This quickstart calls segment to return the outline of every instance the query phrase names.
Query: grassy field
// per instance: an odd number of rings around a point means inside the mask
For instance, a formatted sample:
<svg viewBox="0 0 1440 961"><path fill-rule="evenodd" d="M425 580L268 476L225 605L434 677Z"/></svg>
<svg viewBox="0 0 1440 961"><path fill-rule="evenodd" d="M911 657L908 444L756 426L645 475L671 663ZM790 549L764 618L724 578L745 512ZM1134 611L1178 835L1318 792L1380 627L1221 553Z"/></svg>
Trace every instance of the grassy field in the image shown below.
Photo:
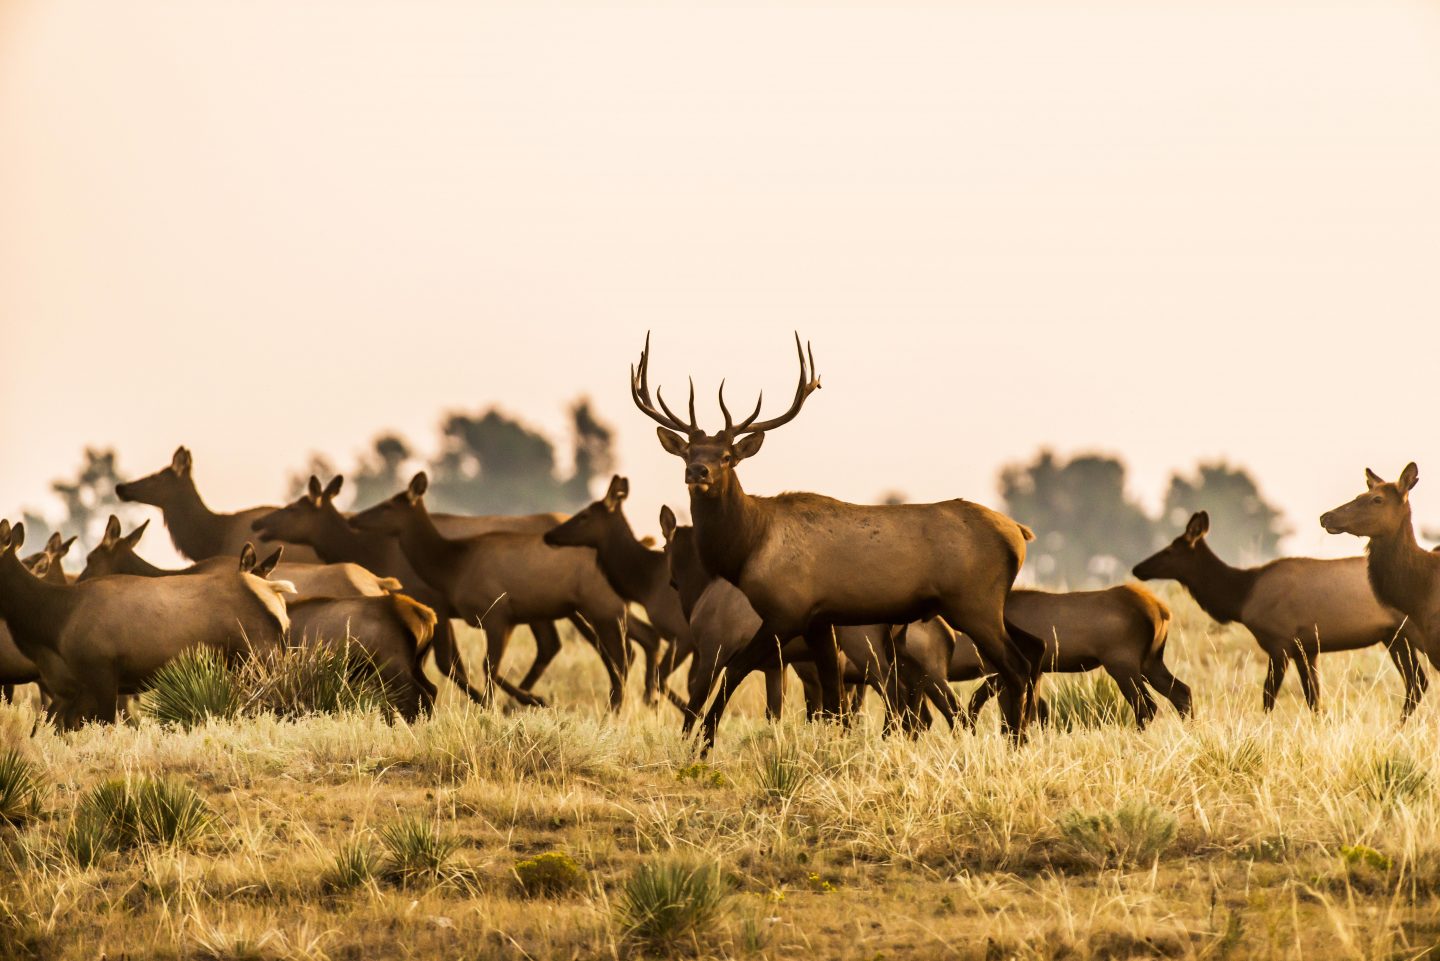
<svg viewBox="0 0 1440 961"><path fill-rule="evenodd" d="M1440 958L1440 707L1433 696L1405 729L1397 728L1400 682L1379 651L1322 657L1325 712L1309 714L1290 680L1272 717L1259 711L1262 659L1244 631L1216 628L1182 596L1171 598L1178 612L1168 662L1196 693L1197 718L1182 724L1168 707L1145 734L1114 724L1042 731L1018 751L1002 741L992 706L977 735L936 729L916 741L880 738L876 701L854 729L803 725L793 696L786 724L763 722L758 688L744 690L708 763L696 763L670 706L605 714L603 671L587 647L570 643L540 688L558 707L540 711L476 711L445 686L435 718L409 727L368 715L212 722L188 731L140 723L31 737L31 706L0 707L0 748L12 747L40 773L39 813L0 828L0 958L611 958L682 955L716 958L957 959L1218 958ZM192 787L204 808L187 808L172 794L119 851L87 847L86 807L116 808L115 777ZM516 677L530 652L516 648L508 664Z"/></svg>

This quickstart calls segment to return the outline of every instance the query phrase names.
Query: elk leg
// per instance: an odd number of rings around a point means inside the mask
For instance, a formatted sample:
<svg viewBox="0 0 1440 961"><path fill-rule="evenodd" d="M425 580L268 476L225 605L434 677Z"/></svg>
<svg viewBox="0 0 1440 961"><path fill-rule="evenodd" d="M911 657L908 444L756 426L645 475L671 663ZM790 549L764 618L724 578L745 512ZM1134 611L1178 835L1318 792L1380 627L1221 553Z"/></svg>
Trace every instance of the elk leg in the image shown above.
<svg viewBox="0 0 1440 961"><path fill-rule="evenodd" d="M715 652L713 656L703 656L697 646L688 679L688 689L689 699L684 709L684 719L682 725L682 734L687 735L693 730L695 723L699 721L719 670L719 653Z"/></svg>
<svg viewBox="0 0 1440 961"><path fill-rule="evenodd" d="M769 668L764 671L766 690L766 718L771 721L779 721L782 716L784 693L784 676L783 667Z"/></svg>
<svg viewBox="0 0 1440 961"><path fill-rule="evenodd" d="M471 685L467 670L458 649L458 641L451 618L447 612L437 612L437 622L430 648L435 659L436 668L447 677L473 701L483 705L488 703L488 699Z"/></svg>
<svg viewBox="0 0 1440 961"><path fill-rule="evenodd" d="M843 682L838 644L833 625L812 625L806 633L806 643L812 654L819 677L822 716L832 719L841 719L845 717L842 708L842 696Z"/></svg>
<svg viewBox="0 0 1440 961"><path fill-rule="evenodd" d="M506 680L500 673L500 664L515 625L493 612L482 624L487 646L486 666L488 682L484 703L487 707L496 687L524 706L544 706L544 701Z"/></svg>
<svg viewBox="0 0 1440 961"><path fill-rule="evenodd" d="M0 703L13 703L14 697L14 685L8 684L0 685Z"/></svg>
<svg viewBox="0 0 1440 961"><path fill-rule="evenodd" d="M1307 705L1312 712L1318 712L1320 708L1319 680L1313 655L1299 645L1293 656L1302 689Z"/></svg>
<svg viewBox="0 0 1440 961"><path fill-rule="evenodd" d="M1401 675L1405 691L1405 699L1401 717L1402 724L1413 713L1428 687L1428 677L1412 644L1398 635L1386 641L1387 652Z"/></svg>
<svg viewBox="0 0 1440 961"><path fill-rule="evenodd" d="M1157 654L1148 661L1143 671L1142 675L1149 685L1170 701L1182 718L1189 718L1192 714L1192 698L1190 688L1174 676L1168 669L1161 656Z"/></svg>
<svg viewBox="0 0 1440 961"><path fill-rule="evenodd" d="M628 645L619 620L613 621L602 619L596 629L600 640L599 649L602 661L610 680L610 708L612 712L619 712L623 706L625 697L625 684L629 659Z"/></svg>
<svg viewBox="0 0 1440 961"><path fill-rule="evenodd" d="M532 692L534 687L557 655L561 647L561 641L555 621L538 621L528 625L536 643L536 655L529 669L517 686L528 692Z"/></svg>
<svg viewBox="0 0 1440 961"><path fill-rule="evenodd" d="M626 623L626 634L641 650L644 656L645 674L645 703L654 705L658 700L660 657L660 649L662 645L662 636L654 626L639 618L629 617ZM625 652L625 665L628 672L629 660L628 647Z"/></svg>
<svg viewBox="0 0 1440 961"><path fill-rule="evenodd" d="M1268 712L1273 711L1278 692L1289 665L1289 656L1282 650L1272 650L1269 656L1269 662L1263 692L1262 701L1263 711Z"/></svg>
<svg viewBox="0 0 1440 961"><path fill-rule="evenodd" d="M1137 729L1143 731L1156 712L1156 706L1153 698L1147 690L1141 674L1132 668L1106 665L1105 670L1117 684L1136 717Z"/></svg>
<svg viewBox="0 0 1440 961"><path fill-rule="evenodd" d="M795 636L796 632L780 629L769 623L763 623L745 646L735 653L724 666L724 672L718 684L714 699L704 717L702 728L702 753L707 752L714 744L719 721L731 697L740 684L754 670L771 666L780 660L780 648L785 639Z"/></svg>
<svg viewBox="0 0 1440 961"><path fill-rule="evenodd" d="M684 713L687 704L669 688L669 678L694 652L694 643L692 638L688 635L672 640L659 666L658 675L658 682L660 689L671 702Z"/></svg>
<svg viewBox="0 0 1440 961"><path fill-rule="evenodd" d="M942 615L951 627L969 636L983 659L994 667L1001 683L1000 698L1003 731L1015 742L1023 741L1025 728L1033 712L1034 689L1041 669L1044 645L1039 639L1016 628L1008 629L1004 619L982 613L972 614L961 609L943 611ZM1012 636L1012 630L1022 641L1018 643Z"/></svg>
<svg viewBox="0 0 1440 961"><path fill-rule="evenodd" d="M973 729L981 712L990 699L1000 691L1003 685L998 675L991 674L983 678L981 683L973 693L966 710L966 726Z"/></svg>

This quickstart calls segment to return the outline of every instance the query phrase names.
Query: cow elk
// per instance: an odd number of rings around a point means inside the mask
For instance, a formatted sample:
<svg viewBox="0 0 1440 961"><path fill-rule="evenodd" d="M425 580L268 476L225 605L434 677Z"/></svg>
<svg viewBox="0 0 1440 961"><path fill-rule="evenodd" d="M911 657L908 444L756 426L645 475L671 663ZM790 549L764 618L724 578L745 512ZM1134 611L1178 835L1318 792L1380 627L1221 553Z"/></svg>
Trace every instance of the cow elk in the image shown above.
<svg viewBox="0 0 1440 961"><path fill-rule="evenodd" d="M1384 645L1402 677L1406 693L1401 719L1411 714L1428 686L1426 675L1402 627L1402 615L1379 601L1367 575L1364 557L1336 559L1281 558L1255 568L1236 568L1220 560L1205 540L1211 524L1207 511L1192 515L1183 533L1165 548L1135 566L1133 574L1141 580L1172 579L1179 581L1208 615L1221 624L1238 622L1248 629L1269 659L1262 700L1264 711L1271 711L1289 664L1294 661L1308 707L1319 710L1320 692L1316 659L1319 654Z"/></svg>
<svg viewBox="0 0 1440 961"><path fill-rule="evenodd" d="M1001 676L1003 726L1016 740L1024 736L1044 643L1006 626L1005 600L1024 560L1029 531L1006 516L962 499L923 505L863 506L807 492L757 498L744 492L735 469L741 461L757 454L767 433L793 420L820 382L796 335L801 375L789 410L776 417L760 421L761 401L750 415L735 423L725 405L722 384L719 399L726 427L711 435L697 425L692 381L688 420L680 420L658 394L653 402L648 387L649 341L631 375L632 401L657 424L661 447L683 460L697 540L706 569L738 586L763 620L746 646L732 658L703 724L705 745L713 744L716 728L733 689L753 670L775 663L778 643L803 635L820 671L824 712L839 713L841 689L833 627L848 625L909 623L938 615L970 636Z"/></svg>

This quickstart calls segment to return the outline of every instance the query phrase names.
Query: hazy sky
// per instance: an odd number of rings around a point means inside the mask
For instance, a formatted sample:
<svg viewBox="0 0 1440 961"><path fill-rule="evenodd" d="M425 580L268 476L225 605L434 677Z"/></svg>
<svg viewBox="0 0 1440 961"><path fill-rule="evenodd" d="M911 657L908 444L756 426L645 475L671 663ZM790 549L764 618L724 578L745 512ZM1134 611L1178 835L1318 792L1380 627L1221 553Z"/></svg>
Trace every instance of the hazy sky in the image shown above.
<svg viewBox="0 0 1440 961"><path fill-rule="evenodd" d="M187 443L210 506L228 510L282 497L286 473L320 450L344 465L382 428L431 445L441 410L500 404L541 427L563 431L567 402L586 393L618 431L638 528L653 531L659 502L685 503L680 469L627 398L626 369L653 328L654 378L678 398L691 372L709 402L721 376L739 403L763 387L780 404L793 387L792 327L813 341L826 388L741 471L748 490L812 489L863 501L897 487L918 500L962 496L996 504L996 468L1041 446L1124 454L1135 494L1155 504L1169 470L1222 455L1250 466L1296 527L1296 552L1357 551L1359 541L1323 535L1317 513L1359 492L1365 465L1392 478L1409 458L1419 461L1418 519L1440 527L1440 282L1440 5L1433 2L964 3L635 5L319 0L2 0L0 25L0 514L45 505L47 481L74 468L83 444L116 445L125 471L147 473Z"/></svg>

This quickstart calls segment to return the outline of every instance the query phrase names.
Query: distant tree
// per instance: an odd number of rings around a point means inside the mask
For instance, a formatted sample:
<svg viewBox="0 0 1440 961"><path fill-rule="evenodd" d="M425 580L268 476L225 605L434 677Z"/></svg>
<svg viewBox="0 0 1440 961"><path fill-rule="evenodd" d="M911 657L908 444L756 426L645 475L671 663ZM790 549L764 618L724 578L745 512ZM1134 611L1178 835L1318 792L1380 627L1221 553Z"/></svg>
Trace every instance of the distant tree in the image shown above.
<svg viewBox="0 0 1440 961"><path fill-rule="evenodd" d="M592 410L588 399L582 398L571 407L575 449L571 476L565 483L565 492L571 507L579 507L592 499L591 490L596 479L607 480L615 468L613 449L614 435L612 429L597 419Z"/></svg>
<svg viewBox="0 0 1440 961"><path fill-rule="evenodd" d="M1263 499L1254 480L1247 470L1221 462L1200 463L1192 477L1172 475L1164 503L1162 534L1167 537L1179 536L1193 512L1207 510L1211 518L1211 528L1207 540L1219 555L1232 563L1261 563L1277 556L1280 541L1288 532L1281 511Z"/></svg>
<svg viewBox="0 0 1440 961"><path fill-rule="evenodd" d="M1151 550L1156 539L1154 523L1141 506L1128 497L1125 490L1125 465L1118 459L1100 454L1082 454L1062 462L1051 450L1042 450L1031 463L1007 465L1000 474L1000 486L1008 515L1034 529L1037 540L1028 547L1026 568L1040 581L1074 588L1121 580L1127 567Z"/></svg>
<svg viewBox="0 0 1440 961"><path fill-rule="evenodd" d="M880 504L888 506L896 506L908 503L908 497L903 491L895 490L891 490L882 494L879 501Z"/></svg>
<svg viewBox="0 0 1440 961"><path fill-rule="evenodd" d="M117 469L117 458L114 449L87 448L83 451L83 460L72 479L56 479L49 487L60 500L64 513L53 522L40 514L30 510L23 512L27 545L42 545L52 532L58 531L66 537L77 536L77 544L71 553L70 558L81 557L100 540L108 515L115 513L128 523L134 515L134 507L119 501L115 494L115 485L123 480Z"/></svg>
<svg viewBox="0 0 1440 961"><path fill-rule="evenodd" d="M356 510L365 509L393 495L408 483L410 477L405 471L405 465L415 457L410 446L398 434L388 433L376 437L371 449L346 476L345 490L349 492L349 504Z"/></svg>

